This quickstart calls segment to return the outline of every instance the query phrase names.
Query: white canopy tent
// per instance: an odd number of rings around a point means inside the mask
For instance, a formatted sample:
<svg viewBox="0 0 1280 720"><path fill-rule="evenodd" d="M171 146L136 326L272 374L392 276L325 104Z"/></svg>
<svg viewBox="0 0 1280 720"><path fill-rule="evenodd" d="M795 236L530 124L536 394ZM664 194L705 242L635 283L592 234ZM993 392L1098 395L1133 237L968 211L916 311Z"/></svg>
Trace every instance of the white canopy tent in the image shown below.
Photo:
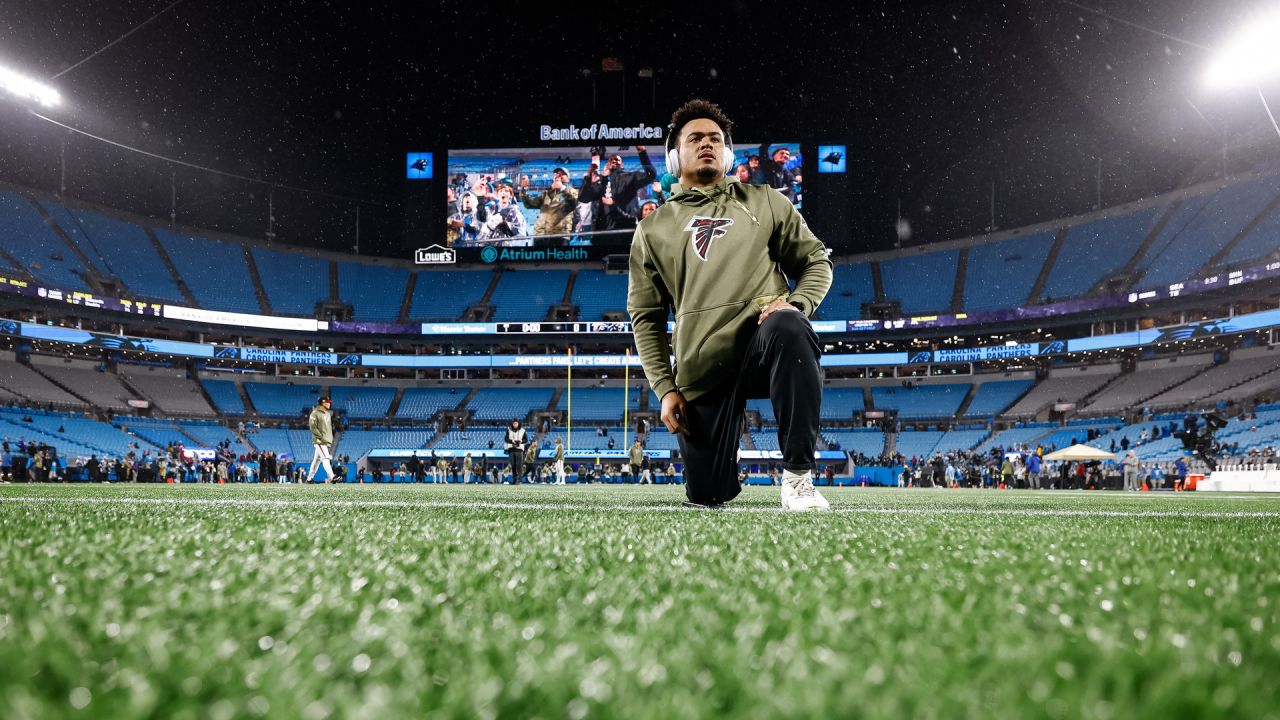
<svg viewBox="0 0 1280 720"><path fill-rule="evenodd" d="M1056 451L1045 456L1044 459L1048 460L1083 461L1114 460L1117 456L1112 453L1082 444L1076 444L1064 449Z"/></svg>

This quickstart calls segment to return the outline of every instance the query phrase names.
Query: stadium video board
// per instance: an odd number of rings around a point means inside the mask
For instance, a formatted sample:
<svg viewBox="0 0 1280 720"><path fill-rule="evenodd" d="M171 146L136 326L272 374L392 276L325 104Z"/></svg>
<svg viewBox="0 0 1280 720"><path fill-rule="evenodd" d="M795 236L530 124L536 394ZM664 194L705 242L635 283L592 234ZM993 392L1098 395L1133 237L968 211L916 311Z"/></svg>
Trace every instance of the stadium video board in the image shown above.
<svg viewBox="0 0 1280 720"><path fill-rule="evenodd" d="M669 199L675 178L665 173L665 144L660 138L649 145L449 150L446 189L446 246L460 254L459 261L476 252L481 260L580 260L599 255L591 250L626 250L637 223ZM798 207L803 203L800 143L743 144L735 149L735 164L727 170L743 181L774 186Z"/></svg>

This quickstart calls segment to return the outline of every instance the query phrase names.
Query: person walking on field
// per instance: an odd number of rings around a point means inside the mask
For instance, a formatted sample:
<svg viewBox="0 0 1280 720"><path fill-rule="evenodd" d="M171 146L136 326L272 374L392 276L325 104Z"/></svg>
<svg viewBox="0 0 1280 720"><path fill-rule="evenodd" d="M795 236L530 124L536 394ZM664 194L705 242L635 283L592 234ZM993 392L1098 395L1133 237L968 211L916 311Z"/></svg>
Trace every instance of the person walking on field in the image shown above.
<svg viewBox="0 0 1280 720"><path fill-rule="evenodd" d="M310 414L309 419L309 425L312 436L314 449L312 462L307 476L307 482L312 482L319 469L323 468L327 475L325 481L326 485L333 483L335 474L331 465L333 441L333 434L331 420L331 399L326 396L320 398Z"/></svg>
<svg viewBox="0 0 1280 720"><path fill-rule="evenodd" d="M563 442L561 438L557 437L555 443L554 467L556 480L555 485L566 485L565 455L565 450Z"/></svg>

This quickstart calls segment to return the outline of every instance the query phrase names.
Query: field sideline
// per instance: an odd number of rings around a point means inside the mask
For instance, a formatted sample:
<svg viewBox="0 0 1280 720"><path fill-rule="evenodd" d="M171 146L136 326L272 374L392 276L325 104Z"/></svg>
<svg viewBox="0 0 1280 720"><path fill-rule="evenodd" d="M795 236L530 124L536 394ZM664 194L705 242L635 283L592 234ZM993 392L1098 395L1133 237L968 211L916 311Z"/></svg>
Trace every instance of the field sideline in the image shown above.
<svg viewBox="0 0 1280 720"><path fill-rule="evenodd" d="M777 488L749 488L727 511L683 509L680 487L341 486L40 486L0 485L0 717L304 717L818 717L1280 718L1280 497L1142 493L824 489L836 512L800 516L779 512Z"/></svg>

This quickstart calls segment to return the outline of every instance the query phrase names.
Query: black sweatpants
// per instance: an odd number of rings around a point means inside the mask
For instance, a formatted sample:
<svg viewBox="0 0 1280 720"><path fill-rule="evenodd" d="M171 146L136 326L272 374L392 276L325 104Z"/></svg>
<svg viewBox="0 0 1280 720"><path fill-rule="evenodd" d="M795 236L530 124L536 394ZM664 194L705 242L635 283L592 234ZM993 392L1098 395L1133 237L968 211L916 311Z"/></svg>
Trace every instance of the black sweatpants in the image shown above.
<svg viewBox="0 0 1280 720"><path fill-rule="evenodd" d="M819 342L808 320L800 312L778 311L756 329L738 375L715 390L687 403L685 421L691 435L677 435L683 457L686 494L690 501L705 504L725 503L740 494L737 453L744 423L745 401L750 398L770 398L777 421L783 468L797 473L815 469L815 452L819 423L822 383Z"/></svg>
<svg viewBox="0 0 1280 720"><path fill-rule="evenodd" d="M521 478L523 474L524 455L524 451L519 449L512 449L508 451L511 464L512 479L512 483L516 485L520 484Z"/></svg>

